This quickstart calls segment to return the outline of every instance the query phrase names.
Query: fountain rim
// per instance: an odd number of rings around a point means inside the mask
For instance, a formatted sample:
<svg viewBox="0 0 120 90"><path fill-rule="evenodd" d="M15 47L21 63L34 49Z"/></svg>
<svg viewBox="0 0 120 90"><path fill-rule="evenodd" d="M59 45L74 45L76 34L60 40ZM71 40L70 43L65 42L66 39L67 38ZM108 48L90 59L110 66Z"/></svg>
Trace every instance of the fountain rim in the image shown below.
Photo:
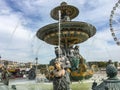
<svg viewBox="0 0 120 90"><path fill-rule="evenodd" d="M55 20L59 20L59 18L58 11L61 10L61 12L63 8L66 8L66 10L71 11L71 15L69 16L71 20L72 19L78 16L79 12L78 8L74 7L76 6L69 5L66 5L62 6L58 6L52 9L50 13L50 16ZM73 9L74 9L74 10L73 11ZM56 15L56 16L55 17L55 15Z"/></svg>
<svg viewBox="0 0 120 90"><path fill-rule="evenodd" d="M95 35L96 32L96 29L95 26L93 26L93 25L85 22L80 22L80 21L70 21L70 22L69 21L68 22L63 22L61 23L61 28L62 28L61 31L61 32L64 26L65 26L65 28L71 28L72 27L72 28L77 28L78 27L78 28L81 28L81 31L86 33L87 32L88 35L89 35L89 38ZM52 32L52 29L55 29L58 28L58 22L57 23L52 23L45 26L44 26L37 31L36 35L40 39L43 40L43 37L42 36L44 36L43 34L51 31ZM83 31L83 28L89 28L88 31L84 29ZM58 30L56 30L54 32L58 32ZM77 25L77 27L75 25ZM83 26L82 25L83 24ZM52 27L50 28L50 27ZM68 30L68 31L70 31ZM91 33L91 32L93 32ZM66 26L67 25L67 26ZM85 25L85 26L84 25ZM81 26L82 26L82 27ZM84 26L84 27L83 26Z"/></svg>

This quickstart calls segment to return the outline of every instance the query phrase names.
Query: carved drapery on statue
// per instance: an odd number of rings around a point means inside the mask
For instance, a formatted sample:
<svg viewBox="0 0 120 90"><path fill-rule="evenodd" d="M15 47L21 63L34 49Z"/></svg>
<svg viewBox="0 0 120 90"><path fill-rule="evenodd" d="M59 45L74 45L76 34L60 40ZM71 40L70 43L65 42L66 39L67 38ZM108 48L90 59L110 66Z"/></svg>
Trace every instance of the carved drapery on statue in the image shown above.
<svg viewBox="0 0 120 90"><path fill-rule="evenodd" d="M62 63L64 63L57 60L54 62L54 70L53 70L49 73L51 73L52 76L53 74L53 90L70 90L70 84L69 86L70 82L69 73L66 69L68 68L66 67L64 67Z"/></svg>
<svg viewBox="0 0 120 90"><path fill-rule="evenodd" d="M73 46L71 47L67 49L66 49L62 47L62 50L60 47L60 53L58 47L55 47L55 50L56 58L51 60L49 65L50 69L49 68L50 72L54 70L53 65L54 67L54 62L56 61L60 61L62 66L70 75L71 79L76 80L80 80L84 78L89 78L89 75L92 75L93 72L91 71L92 72L87 72L87 67L85 59L80 55L79 51L79 47L77 46L73 47ZM47 78L51 80L52 80L52 77L48 75ZM75 75L79 77L74 77ZM80 77L78 76L83 75ZM63 52L64 49L64 54ZM70 73L71 71L71 75Z"/></svg>
<svg viewBox="0 0 120 90"><path fill-rule="evenodd" d="M70 90L70 85L69 87L70 82L69 75L67 71L66 71L65 75L61 77L54 77L53 80L53 90Z"/></svg>

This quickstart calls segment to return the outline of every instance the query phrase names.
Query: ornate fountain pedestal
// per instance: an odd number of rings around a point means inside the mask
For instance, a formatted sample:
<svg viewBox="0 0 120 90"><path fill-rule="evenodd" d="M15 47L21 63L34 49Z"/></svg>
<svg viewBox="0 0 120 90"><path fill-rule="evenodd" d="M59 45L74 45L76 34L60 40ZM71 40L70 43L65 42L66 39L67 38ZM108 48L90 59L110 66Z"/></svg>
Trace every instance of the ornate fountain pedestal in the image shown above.
<svg viewBox="0 0 120 90"><path fill-rule="evenodd" d="M61 12L60 25L60 33L58 32L59 30L59 23L53 23L45 26L39 29L36 35L38 38L44 41L49 44L54 45L56 45L55 50L56 58L50 61L49 68L49 72L52 72L54 69L54 62L57 60L59 60L62 64L65 70L69 72L71 80L77 81L79 80L86 79L90 78L93 74L93 72L92 70L88 70L88 68L85 61L87 61L80 55L79 51L79 47L76 45L74 44L78 44L81 43L85 41L94 35L95 35L96 31L96 28L92 25L88 23L84 22L74 21L71 20L74 18L79 14L79 10L75 7L71 5L67 5L67 3L66 2L62 2L60 6L54 8L51 12L51 17L56 20L59 20L59 16L58 12L60 11ZM52 79L52 77L50 74L46 74L46 76L48 79ZM59 43L60 41L60 45L58 48ZM59 40L59 36L60 34L60 38Z"/></svg>

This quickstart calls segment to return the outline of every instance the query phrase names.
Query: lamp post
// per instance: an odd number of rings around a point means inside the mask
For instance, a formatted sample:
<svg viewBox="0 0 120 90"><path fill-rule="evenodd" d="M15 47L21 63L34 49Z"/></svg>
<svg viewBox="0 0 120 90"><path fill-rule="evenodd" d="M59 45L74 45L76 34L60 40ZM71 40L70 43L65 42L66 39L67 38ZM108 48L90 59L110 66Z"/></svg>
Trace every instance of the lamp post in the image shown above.
<svg viewBox="0 0 120 90"><path fill-rule="evenodd" d="M2 58L0 54L0 65L1 63L1 58Z"/></svg>
<svg viewBox="0 0 120 90"><path fill-rule="evenodd" d="M1 61L2 63L1 58L1 54L0 56L0 69L2 66L2 64Z"/></svg>
<svg viewBox="0 0 120 90"><path fill-rule="evenodd" d="M37 67L38 61L38 57L35 58L36 62L36 76L37 74Z"/></svg>

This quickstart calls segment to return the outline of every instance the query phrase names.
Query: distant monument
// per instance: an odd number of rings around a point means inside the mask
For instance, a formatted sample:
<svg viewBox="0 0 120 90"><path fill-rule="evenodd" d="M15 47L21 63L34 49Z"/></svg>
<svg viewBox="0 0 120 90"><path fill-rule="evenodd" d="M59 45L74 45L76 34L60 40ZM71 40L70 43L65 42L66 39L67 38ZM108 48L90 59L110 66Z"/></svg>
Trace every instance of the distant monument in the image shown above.
<svg viewBox="0 0 120 90"><path fill-rule="evenodd" d="M106 73L108 78L109 79L103 80L103 82L98 85L97 84L95 81L92 86L92 90L120 90L120 81L117 76L118 72L116 68L113 64L111 60L108 62L108 64L106 68Z"/></svg>

